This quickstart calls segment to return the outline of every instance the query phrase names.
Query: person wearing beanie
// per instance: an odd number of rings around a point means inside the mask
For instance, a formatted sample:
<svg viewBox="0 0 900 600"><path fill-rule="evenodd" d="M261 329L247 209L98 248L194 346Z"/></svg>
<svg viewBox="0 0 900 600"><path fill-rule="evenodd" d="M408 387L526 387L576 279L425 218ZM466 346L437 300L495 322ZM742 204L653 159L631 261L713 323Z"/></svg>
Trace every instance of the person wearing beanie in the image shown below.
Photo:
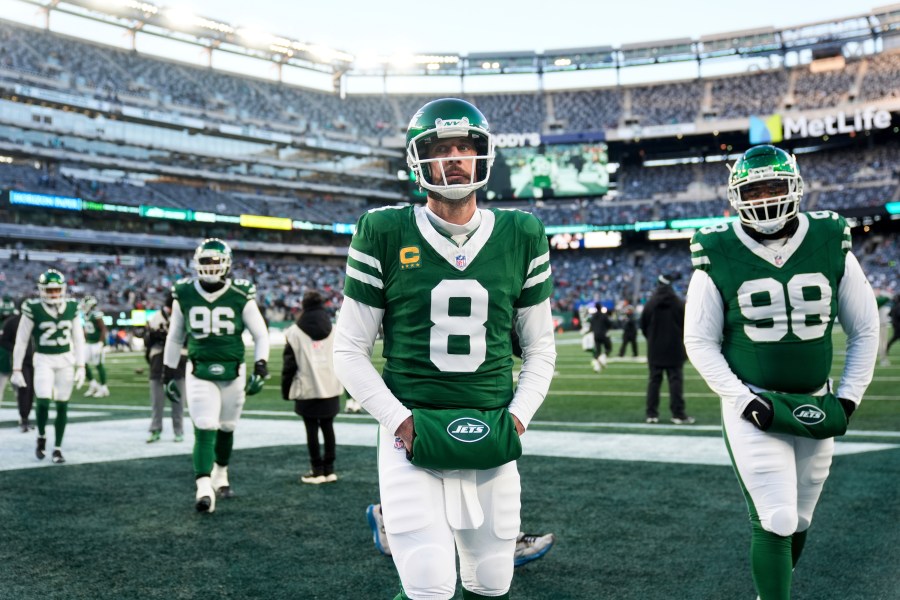
<svg viewBox="0 0 900 600"><path fill-rule="evenodd" d="M334 371L333 354L334 332L330 314L326 311L324 298L316 291L307 291L302 300L302 312L297 321L287 329L281 384L283 400L293 401L295 413L302 417L305 425L311 469L299 479L302 483L315 484L329 483L338 480L334 468L336 453L336 443L333 422L339 411L343 388ZM320 448L319 437L321 431L325 449Z"/></svg>

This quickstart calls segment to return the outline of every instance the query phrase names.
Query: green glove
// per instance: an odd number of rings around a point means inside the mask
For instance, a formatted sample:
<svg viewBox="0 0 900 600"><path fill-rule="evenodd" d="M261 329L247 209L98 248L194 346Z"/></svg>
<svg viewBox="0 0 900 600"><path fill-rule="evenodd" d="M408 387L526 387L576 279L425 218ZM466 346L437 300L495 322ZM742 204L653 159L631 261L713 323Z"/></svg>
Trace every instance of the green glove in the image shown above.
<svg viewBox="0 0 900 600"><path fill-rule="evenodd" d="M246 394L250 396L257 394L263 389L265 381L269 375L267 368L267 361L262 359L257 361L254 366L254 373L247 381L245 388Z"/></svg>

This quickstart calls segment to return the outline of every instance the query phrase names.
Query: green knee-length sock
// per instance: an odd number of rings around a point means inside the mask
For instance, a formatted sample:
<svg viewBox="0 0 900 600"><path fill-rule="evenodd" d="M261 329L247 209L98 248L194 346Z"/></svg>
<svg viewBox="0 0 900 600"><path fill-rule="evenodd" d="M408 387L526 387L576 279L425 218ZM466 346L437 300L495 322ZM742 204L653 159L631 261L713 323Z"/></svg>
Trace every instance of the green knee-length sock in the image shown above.
<svg viewBox="0 0 900 600"><path fill-rule="evenodd" d="M55 433L55 448L61 448L64 434L67 423L68 402L57 402L56 403L56 415L54 423Z"/></svg>
<svg viewBox="0 0 900 600"><path fill-rule="evenodd" d="M101 385L105 385L107 382L107 376L105 367L102 363L97 365L98 378Z"/></svg>
<svg viewBox="0 0 900 600"><path fill-rule="evenodd" d="M195 438L193 452L193 464L196 477L210 476L212 468L215 454L216 430L201 430L194 427Z"/></svg>
<svg viewBox="0 0 900 600"><path fill-rule="evenodd" d="M233 444L234 432L228 432L221 430L217 431L215 446L215 462L222 466L228 466L232 452Z"/></svg>
<svg viewBox="0 0 900 600"><path fill-rule="evenodd" d="M44 398L37 398L35 407L36 421L39 437L45 437L46 433L46 426L49 416L50 399Z"/></svg>
<svg viewBox="0 0 900 600"><path fill-rule="evenodd" d="M783 537L764 530L758 520L754 519L752 523L753 528L751 544L751 564L753 579L761 600L789 600L792 576L792 536Z"/></svg>
<svg viewBox="0 0 900 600"><path fill-rule="evenodd" d="M93 380L93 376L92 369L90 365L85 365L85 379L88 383L89 382Z"/></svg>
<svg viewBox="0 0 900 600"><path fill-rule="evenodd" d="M793 533L792 540L792 544L791 548L792 552L792 563L793 567L796 567L804 548L806 541L808 530Z"/></svg>

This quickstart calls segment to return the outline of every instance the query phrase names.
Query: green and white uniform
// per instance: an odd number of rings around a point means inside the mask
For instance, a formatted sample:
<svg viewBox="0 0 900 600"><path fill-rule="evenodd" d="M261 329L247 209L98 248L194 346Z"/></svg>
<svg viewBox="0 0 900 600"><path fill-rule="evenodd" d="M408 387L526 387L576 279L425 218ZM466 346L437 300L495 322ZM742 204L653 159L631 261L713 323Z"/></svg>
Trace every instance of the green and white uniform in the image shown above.
<svg viewBox="0 0 900 600"><path fill-rule="evenodd" d="M67 299L58 305L49 305L37 299L24 301L21 307L22 315L17 332L15 348L13 354L13 370L21 370L29 338L34 342L34 386L36 398L69 401L74 383L74 367L84 365L83 357L85 340L77 301Z"/></svg>
<svg viewBox="0 0 900 600"><path fill-rule="evenodd" d="M256 288L250 281L226 279L223 287L215 292L207 293L196 279L183 279L176 283L172 290L174 302L164 354L164 365L176 369L185 338L190 362L186 379L186 394L192 420L198 429L233 431L239 418L245 398L244 390L245 376L243 330L248 329L255 340L255 360L268 359L268 337L265 325L255 300Z"/></svg>
<svg viewBox="0 0 900 600"><path fill-rule="evenodd" d="M454 226L441 221L425 207L401 207L372 210L359 220L349 253L342 306L335 345L335 367L346 388L382 425L379 437L379 479L385 526L398 572L409 597L451 598L456 579L454 540L459 552L464 588L497 596L512 577L512 551L519 528L519 478L514 460L494 469L445 471L416 468L407 460L403 443L393 434L414 408L507 408L526 426L545 395L555 360L552 323L548 299L552 291L548 244L542 223L531 215L519 211L479 210L467 226ZM514 397L510 335L516 316L527 364ZM383 326L385 367L381 378L368 360L379 325Z"/></svg>
<svg viewBox="0 0 900 600"><path fill-rule="evenodd" d="M828 391L833 352L832 331L836 317L848 335L846 362L836 395L858 404L872 376L878 337L878 320L873 293L851 249L850 231L844 219L829 211L799 213L797 230L788 238L761 243L749 236L738 222L703 228L690 242L694 270L687 296L685 323L685 345L690 359L712 390L721 397L725 438L754 523L791 544L790 535L800 535L809 527L821 490L829 473L834 445L833 438L818 440L760 431L741 415L759 390L819 395ZM790 563L783 574L771 574L768 581L790 586ZM776 598L784 589L767 592Z"/></svg>
<svg viewBox="0 0 900 600"><path fill-rule="evenodd" d="M103 336L103 329L97 323L102 323L104 315L101 310L95 309L89 312L85 317L84 322L84 328L85 340L87 345L86 364L90 366L97 366L103 363L104 359L104 354L103 350L105 343Z"/></svg>

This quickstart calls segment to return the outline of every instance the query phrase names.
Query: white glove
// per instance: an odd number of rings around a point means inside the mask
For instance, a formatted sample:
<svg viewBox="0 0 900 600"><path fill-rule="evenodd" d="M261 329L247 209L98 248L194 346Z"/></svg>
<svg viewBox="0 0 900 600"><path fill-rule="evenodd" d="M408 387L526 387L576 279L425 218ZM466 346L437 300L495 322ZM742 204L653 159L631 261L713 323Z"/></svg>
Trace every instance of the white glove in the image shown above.
<svg viewBox="0 0 900 600"><path fill-rule="evenodd" d="M82 364L82 366L76 366L74 377L74 384L76 389L80 390L84 386L86 375L85 368Z"/></svg>
<svg viewBox="0 0 900 600"><path fill-rule="evenodd" d="M11 385L16 388L22 388L27 387L27 383L21 370L13 370L10 380Z"/></svg>

